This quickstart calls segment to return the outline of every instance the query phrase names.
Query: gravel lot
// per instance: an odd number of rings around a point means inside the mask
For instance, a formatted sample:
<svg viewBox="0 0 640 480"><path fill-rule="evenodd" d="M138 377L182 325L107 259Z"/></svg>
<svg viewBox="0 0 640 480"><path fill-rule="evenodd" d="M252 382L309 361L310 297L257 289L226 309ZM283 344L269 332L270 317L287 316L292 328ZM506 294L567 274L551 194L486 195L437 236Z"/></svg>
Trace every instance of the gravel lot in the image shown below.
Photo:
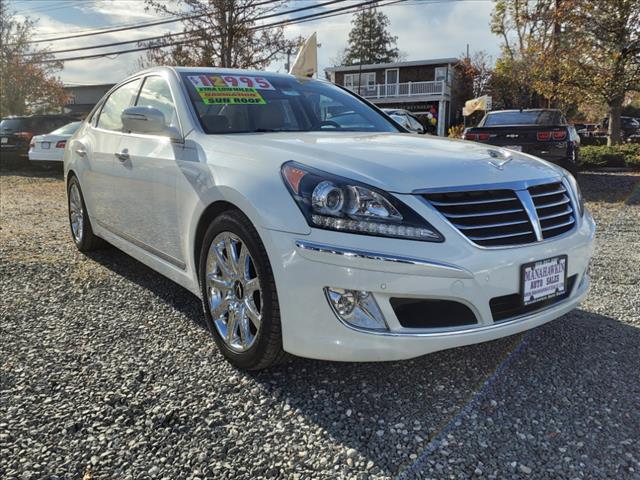
<svg viewBox="0 0 640 480"><path fill-rule="evenodd" d="M235 370L222 359L202 325L198 299L114 248L85 257L75 250L68 232L62 176L24 171L3 172L0 178L2 216L1 220L0 311L1 319L0 479L140 479L373 478L471 478L626 479L640 476L640 175L625 173L584 173L580 180L590 209L599 223L597 252L592 266L593 288L586 303L565 317L528 333L480 345L446 351L410 361L380 364L344 364L297 359L276 369L251 375Z"/></svg>

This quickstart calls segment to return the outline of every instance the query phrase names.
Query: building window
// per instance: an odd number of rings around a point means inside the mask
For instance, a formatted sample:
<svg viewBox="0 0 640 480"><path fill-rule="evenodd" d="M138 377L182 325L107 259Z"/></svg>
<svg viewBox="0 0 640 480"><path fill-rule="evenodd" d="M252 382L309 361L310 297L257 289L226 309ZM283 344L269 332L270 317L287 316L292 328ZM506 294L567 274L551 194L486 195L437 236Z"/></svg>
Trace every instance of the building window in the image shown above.
<svg viewBox="0 0 640 480"><path fill-rule="evenodd" d="M447 66L443 67L436 67L435 72L435 81L448 81L449 77L448 74L449 70Z"/></svg>
<svg viewBox="0 0 640 480"><path fill-rule="evenodd" d="M350 89L355 89L359 84L360 79L361 79L363 87L370 89L374 88L376 81L376 76L375 72L365 72L361 73L345 74L344 77L344 86Z"/></svg>

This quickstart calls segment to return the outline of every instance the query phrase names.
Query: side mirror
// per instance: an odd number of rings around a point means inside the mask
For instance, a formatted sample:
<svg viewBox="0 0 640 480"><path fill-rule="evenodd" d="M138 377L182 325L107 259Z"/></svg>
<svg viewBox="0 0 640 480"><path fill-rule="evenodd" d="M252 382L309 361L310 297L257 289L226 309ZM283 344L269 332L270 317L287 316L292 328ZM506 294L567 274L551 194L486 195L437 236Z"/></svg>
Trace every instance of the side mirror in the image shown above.
<svg viewBox="0 0 640 480"><path fill-rule="evenodd" d="M138 106L136 107L129 107L122 112L121 117L124 130L135 133L162 135L173 138L178 138L179 134L176 129L167 125L164 115L161 111L155 108Z"/></svg>

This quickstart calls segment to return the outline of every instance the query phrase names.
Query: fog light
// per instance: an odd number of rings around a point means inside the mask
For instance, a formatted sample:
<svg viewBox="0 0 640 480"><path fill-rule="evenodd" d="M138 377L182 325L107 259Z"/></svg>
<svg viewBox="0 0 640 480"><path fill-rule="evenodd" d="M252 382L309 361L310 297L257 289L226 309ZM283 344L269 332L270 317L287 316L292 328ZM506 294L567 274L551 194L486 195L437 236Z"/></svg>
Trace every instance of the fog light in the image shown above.
<svg viewBox="0 0 640 480"><path fill-rule="evenodd" d="M370 292L326 287L325 293L330 304L335 314L344 322L355 327L373 330L388 330L386 323L378 305L373 296Z"/></svg>

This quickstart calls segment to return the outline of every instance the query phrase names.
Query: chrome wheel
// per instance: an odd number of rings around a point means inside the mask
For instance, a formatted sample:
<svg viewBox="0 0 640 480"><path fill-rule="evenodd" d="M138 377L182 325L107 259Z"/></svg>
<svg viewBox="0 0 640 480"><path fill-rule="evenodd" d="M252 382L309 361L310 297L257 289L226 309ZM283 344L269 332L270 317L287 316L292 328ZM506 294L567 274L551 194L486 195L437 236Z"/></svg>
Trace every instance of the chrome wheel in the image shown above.
<svg viewBox="0 0 640 480"><path fill-rule="evenodd" d="M212 242L207 254L206 269L206 287L207 299L213 321L218 333L230 349L237 352L243 352L249 349L255 343L262 321L262 293L256 267L247 247L238 236L230 232L225 231L217 235Z"/></svg>
<svg viewBox="0 0 640 480"><path fill-rule="evenodd" d="M72 183L69 190L69 215L72 233L74 239L78 244L82 241L84 222L84 213L80 193L76 183Z"/></svg>

